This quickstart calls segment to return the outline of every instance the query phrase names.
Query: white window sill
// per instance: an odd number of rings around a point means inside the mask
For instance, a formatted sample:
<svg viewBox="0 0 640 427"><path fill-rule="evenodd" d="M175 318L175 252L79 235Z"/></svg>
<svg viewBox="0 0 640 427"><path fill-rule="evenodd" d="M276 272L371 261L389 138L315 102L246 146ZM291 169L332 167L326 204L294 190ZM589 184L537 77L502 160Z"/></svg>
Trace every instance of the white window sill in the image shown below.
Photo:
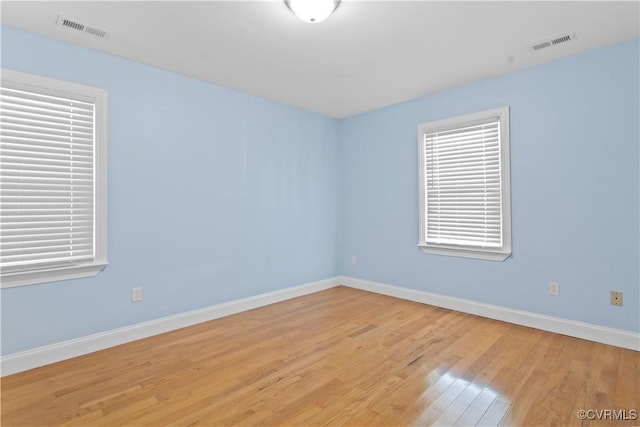
<svg viewBox="0 0 640 427"><path fill-rule="evenodd" d="M16 287L43 283L95 276L109 264L105 262L93 264L43 270L24 272L7 273L3 274L0 280L2 288Z"/></svg>
<svg viewBox="0 0 640 427"><path fill-rule="evenodd" d="M418 247L425 253L438 255L459 257L495 261L504 261L511 255L511 251L507 251L483 249L476 250L472 249L445 247L440 247L428 246L423 244L419 244Z"/></svg>

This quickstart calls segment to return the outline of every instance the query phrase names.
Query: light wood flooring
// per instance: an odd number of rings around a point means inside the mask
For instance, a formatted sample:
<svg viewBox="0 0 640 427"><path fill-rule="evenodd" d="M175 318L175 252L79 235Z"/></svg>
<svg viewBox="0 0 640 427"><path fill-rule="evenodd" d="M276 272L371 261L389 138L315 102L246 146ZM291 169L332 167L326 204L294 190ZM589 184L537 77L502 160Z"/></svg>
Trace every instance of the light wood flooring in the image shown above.
<svg viewBox="0 0 640 427"><path fill-rule="evenodd" d="M3 378L1 384L1 426L76 425L80 426L165 425L325 426L526 425L562 426L579 425L640 425L638 420L617 420L613 418L633 418L634 411L640 410L640 353L609 346L344 287L339 287L182 329ZM592 411L588 415L602 420L580 420L576 414L582 409Z"/></svg>

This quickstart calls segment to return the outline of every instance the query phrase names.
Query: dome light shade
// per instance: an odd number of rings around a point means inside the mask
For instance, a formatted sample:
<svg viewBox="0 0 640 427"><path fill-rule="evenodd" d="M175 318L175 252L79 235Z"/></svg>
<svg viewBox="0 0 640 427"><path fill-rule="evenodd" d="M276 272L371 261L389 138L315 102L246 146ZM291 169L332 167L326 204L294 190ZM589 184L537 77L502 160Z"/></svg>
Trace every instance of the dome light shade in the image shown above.
<svg viewBox="0 0 640 427"><path fill-rule="evenodd" d="M340 1L341 0L285 0L286 4L293 13L300 19L305 22L312 23L317 23L326 19L337 7Z"/></svg>

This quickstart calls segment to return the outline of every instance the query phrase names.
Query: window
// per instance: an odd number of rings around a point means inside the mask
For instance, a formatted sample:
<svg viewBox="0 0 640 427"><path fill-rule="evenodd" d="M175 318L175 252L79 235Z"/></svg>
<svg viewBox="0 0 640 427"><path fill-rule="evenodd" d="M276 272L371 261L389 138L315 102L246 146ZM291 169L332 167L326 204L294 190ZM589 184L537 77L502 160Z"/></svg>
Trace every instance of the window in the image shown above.
<svg viewBox="0 0 640 427"><path fill-rule="evenodd" d="M0 93L0 270L2 287L26 285L95 275L106 266L106 115L107 91L2 69Z"/></svg>
<svg viewBox="0 0 640 427"><path fill-rule="evenodd" d="M510 183L509 154L509 112L508 107L434 122L425 123L418 126L420 169L420 226L419 247L426 253L502 261L511 254Z"/></svg>

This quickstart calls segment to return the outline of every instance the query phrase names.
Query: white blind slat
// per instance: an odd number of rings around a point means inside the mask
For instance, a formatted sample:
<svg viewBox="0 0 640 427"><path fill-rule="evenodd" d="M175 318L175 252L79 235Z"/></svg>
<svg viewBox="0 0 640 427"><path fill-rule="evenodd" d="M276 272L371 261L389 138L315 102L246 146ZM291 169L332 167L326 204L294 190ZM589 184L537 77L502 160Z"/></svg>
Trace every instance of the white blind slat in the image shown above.
<svg viewBox="0 0 640 427"><path fill-rule="evenodd" d="M79 130L91 134L92 128L89 120L85 126L77 120L70 122L55 120L47 120L45 115L36 117L32 116L27 117L24 115L17 116L8 112L1 118L0 122L3 126L12 126L22 128L29 126L33 129L50 129L53 131L63 131Z"/></svg>

